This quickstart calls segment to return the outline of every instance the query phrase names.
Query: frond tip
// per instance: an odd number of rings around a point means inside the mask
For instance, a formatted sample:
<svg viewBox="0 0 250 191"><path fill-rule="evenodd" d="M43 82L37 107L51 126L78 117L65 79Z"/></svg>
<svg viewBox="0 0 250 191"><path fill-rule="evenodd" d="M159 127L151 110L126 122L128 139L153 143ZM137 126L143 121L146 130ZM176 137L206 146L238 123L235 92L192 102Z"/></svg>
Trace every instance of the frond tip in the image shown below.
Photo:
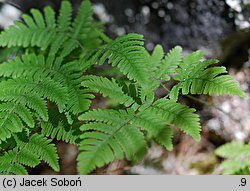
<svg viewBox="0 0 250 191"><path fill-rule="evenodd" d="M178 98L179 91L182 90L182 94L186 95L190 93L193 94L208 94L210 95L215 94L218 96L225 94L233 95L237 95L243 97L245 96L245 94L240 87L236 81L232 76L228 75L225 67L219 66L210 66L219 62L216 60L210 60L200 61L201 57L204 54L200 52L196 52L189 55L181 62L180 67L176 69L177 73L174 77L175 80L179 81L179 83L173 87L170 93L171 99L176 101Z"/></svg>

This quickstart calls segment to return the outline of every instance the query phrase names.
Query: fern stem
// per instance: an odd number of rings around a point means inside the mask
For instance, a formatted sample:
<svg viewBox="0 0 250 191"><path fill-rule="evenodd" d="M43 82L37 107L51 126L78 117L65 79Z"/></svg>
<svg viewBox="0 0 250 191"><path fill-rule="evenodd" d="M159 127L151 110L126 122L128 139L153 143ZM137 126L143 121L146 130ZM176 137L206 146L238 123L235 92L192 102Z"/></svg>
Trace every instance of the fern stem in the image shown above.
<svg viewBox="0 0 250 191"><path fill-rule="evenodd" d="M161 82L160 81L160 85L168 92L167 95L163 96L165 97L169 97L170 90Z"/></svg>

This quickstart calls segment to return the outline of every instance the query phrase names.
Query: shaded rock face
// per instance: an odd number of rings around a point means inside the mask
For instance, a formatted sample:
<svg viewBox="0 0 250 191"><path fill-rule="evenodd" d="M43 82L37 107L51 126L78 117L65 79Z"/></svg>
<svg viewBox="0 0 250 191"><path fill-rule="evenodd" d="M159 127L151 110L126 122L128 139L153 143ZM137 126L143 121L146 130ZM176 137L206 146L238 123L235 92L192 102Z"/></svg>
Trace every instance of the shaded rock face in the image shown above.
<svg viewBox="0 0 250 191"><path fill-rule="evenodd" d="M204 47L211 49L216 49L218 45L218 41L234 30L234 23L233 19L229 17L229 6L222 0L180 0L176 1L164 0L129 0L125 2L108 0L93 0L94 3L103 3L108 13L112 14L114 18L114 21L109 28L112 28L112 24L115 24L119 26L124 27L126 32L138 32L144 34L147 42L150 43L161 43L168 49L177 44L184 46L184 47L192 50ZM152 46L148 45L148 49L152 48Z"/></svg>
<svg viewBox="0 0 250 191"><path fill-rule="evenodd" d="M101 14L106 14L112 19L104 21L107 26L107 32L112 38L127 32L136 32L144 34L148 49L151 50L154 44L161 43L168 49L178 44L183 46L184 48L192 50L199 49L205 49L216 50L218 46L218 41L226 35L234 30L234 19L229 17L229 8L224 0L159 0L91 0L92 3L97 6L101 6L105 9ZM41 9L46 5L50 5L58 10L61 0L51 0L38 1L28 0L13 0L14 3L21 7L23 12L27 12L31 7ZM75 8L80 4L81 0L71 0ZM96 14L100 17L100 13Z"/></svg>

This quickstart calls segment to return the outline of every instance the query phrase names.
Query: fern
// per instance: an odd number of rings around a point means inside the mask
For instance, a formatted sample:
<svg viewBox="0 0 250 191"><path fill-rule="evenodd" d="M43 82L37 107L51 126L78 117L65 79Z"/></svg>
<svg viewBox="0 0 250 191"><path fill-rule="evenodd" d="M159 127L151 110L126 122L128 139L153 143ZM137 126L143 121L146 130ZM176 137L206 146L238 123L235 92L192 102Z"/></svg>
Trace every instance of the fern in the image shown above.
<svg viewBox="0 0 250 191"><path fill-rule="evenodd" d="M75 119L69 119L69 117L67 113L60 113L53 107L49 107L49 115L50 121L45 121L41 120L39 124L41 127L41 132L44 136L52 138L52 139L61 140L68 143L73 144L77 144L79 141L79 133L80 135L79 125L73 123L77 120Z"/></svg>
<svg viewBox="0 0 250 191"><path fill-rule="evenodd" d="M70 54L74 49L79 48L84 48L84 44L88 37L94 35L90 33L95 33L99 28L93 28L92 19L92 11L90 3L88 0L84 0L80 8L77 16L71 25L72 13L72 9L71 4L67 1L62 1L62 2L58 18L55 18L55 14L54 10L50 7L46 7L43 14L39 11L35 9L31 9L31 16L25 14L21 17L25 23L17 21L14 25L10 27L6 30L1 33L0 38L0 46L6 47L4 46L10 47L21 46L25 48L30 47L36 46L42 49L40 50L46 50L49 46L51 50L49 54L53 55L58 52L59 49L61 49L61 56L66 56ZM91 31L89 30L94 29Z"/></svg>
<svg viewBox="0 0 250 191"><path fill-rule="evenodd" d="M0 173L3 174L27 174L27 171L24 166L34 167L39 164L41 160L43 160L51 166L55 171L59 171L58 157L57 154L54 144L50 144L51 141L49 139L45 139L42 135L36 134L35 134L30 137L28 142L24 142L16 137L17 146L12 150L10 150L0 157Z"/></svg>
<svg viewBox="0 0 250 191"><path fill-rule="evenodd" d="M225 158L225 160L221 163L220 167L223 171L224 174L249 174L250 166L250 145L248 144L244 144L243 142L239 142L233 141L234 142L227 143L216 149L215 153L220 157Z"/></svg>
<svg viewBox="0 0 250 191"><path fill-rule="evenodd" d="M98 166L102 166L107 163L112 162L115 158L122 159L123 157L123 151L129 160L136 159L141 159L141 152L145 153L140 149L145 149L146 143L143 138L143 134L134 126L130 122L133 117L132 115L123 111L107 110L95 110L85 114L80 117L80 119L85 120L94 120L96 121L82 126L81 130L85 132L81 137L82 141L80 145L79 149L85 152L80 153L78 157L79 162L78 166L81 173L87 173L91 171Z"/></svg>
<svg viewBox="0 0 250 191"><path fill-rule="evenodd" d="M94 21L90 1L84 0L79 9L75 18L72 18L72 7L69 1L63 1L58 14L50 7L46 7L43 12L33 9L30 15L23 14L23 21L18 21L0 34L0 46L5 48L6 54L0 58L3 62L0 66L0 174L28 174L26 167L34 167L44 160L54 171L59 171L58 157L52 140L63 141L75 145L79 148L78 163L78 172L82 174L88 174L96 168L107 164L117 159L126 159L135 163L143 158L150 141L154 141L169 150L173 149L172 139L174 135L172 129L177 128L197 141L200 141L200 122L195 110L177 102L180 91L184 94L230 94L243 96L244 93L233 78L226 73L225 67L213 66L217 61L213 60L201 61L204 53L200 51L194 52L184 58L181 47L177 46L165 54L163 49L160 45L156 46L152 54L148 53L144 47L144 37L139 34L129 34L110 40L102 31L102 25ZM95 65L103 65L106 61L114 69L119 70L119 75L109 78L102 75L96 75ZM109 102L113 103L113 107L106 109L91 109L91 99L95 98L97 94L101 94ZM166 95L159 99L154 93L160 85L166 90ZM169 93L164 84L172 79L177 83Z"/></svg>
<svg viewBox="0 0 250 191"><path fill-rule="evenodd" d="M82 82L82 85L88 88L90 92L102 93L103 95L112 99L116 101L121 104L124 104L125 106L129 106L133 104L135 104L135 100L131 97L128 95L124 94L122 87L120 87L118 83L116 83L114 79L112 81L106 78L97 76L88 76L87 79Z"/></svg>
<svg viewBox="0 0 250 191"><path fill-rule="evenodd" d="M103 64L105 60L109 59L108 60L108 63L115 67L119 68L120 71L130 79L136 81L141 85L147 86L148 76L146 70L146 68L142 67L144 64L146 60L145 59L146 53L144 48L143 47L144 42L143 40L143 36L138 34L129 34L121 37L118 37L116 40L112 41L105 45L100 47L98 51L94 54L92 55L91 60L93 61L97 59L99 56L99 64Z"/></svg>
<svg viewBox="0 0 250 191"><path fill-rule="evenodd" d="M244 97L244 94L237 84L237 83L230 75L224 74L227 73L226 68L221 66L211 67L207 67L218 62L218 60L210 60L200 61L204 53L201 51L197 51L192 53L185 57L176 70L176 74L174 77L174 79L180 82L175 86L173 88L169 96L174 100L178 99L179 90L182 90L182 94L186 95L190 93L193 94L207 94L211 95L214 93L219 96L219 95L226 94L236 95Z"/></svg>

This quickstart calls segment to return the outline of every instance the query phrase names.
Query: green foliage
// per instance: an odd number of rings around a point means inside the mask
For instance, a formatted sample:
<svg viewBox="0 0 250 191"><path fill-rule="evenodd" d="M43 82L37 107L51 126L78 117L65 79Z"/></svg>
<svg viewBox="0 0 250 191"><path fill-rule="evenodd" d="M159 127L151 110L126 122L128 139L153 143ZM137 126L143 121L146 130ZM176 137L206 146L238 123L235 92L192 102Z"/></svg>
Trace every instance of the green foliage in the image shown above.
<svg viewBox="0 0 250 191"><path fill-rule="evenodd" d="M242 142L238 142L234 141L229 143L228 143L221 146L215 151L216 155L217 155L222 158L226 158L225 159L221 164L220 167L223 171L224 174L249 174L250 170L250 144L245 144Z"/></svg>
<svg viewBox="0 0 250 191"><path fill-rule="evenodd" d="M91 6L89 0L84 0L81 5L74 19L72 19L72 8L69 1L63 1L57 17L52 8L46 7L42 13L32 8L31 15L23 15L23 21L18 21L0 34L0 46L5 47L6 55L1 57L0 74L0 174L27 174L26 166L33 167L39 164L42 160L49 164L55 171L59 171L58 157L52 140L64 141L71 144L75 144L79 149L78 162L78 173L83 174L88 174L96 168L107 164L117 159L121 160L125 158L135 163L143 158L150 141L154 141L172 151L173 128L178 128L184 133L193 137L196 141L200 140L200 128L199 118L194 109L177 102L180 93L185 94L230 94L244 96L243 92L231 76L227 75L224 67L212 66L217 60L209 60L201 61L204 53L198 51L184 57L181 47L177 46L166 54L161 46L157 45L151 55L144 49L144 40L142 35L136 34L129 34L121 36L114 40L109 39L102 31L99 24L93 20ZM104 65L105 61L122 74L112 78L96 75L95 65ZM91 100L100 94L113 104L113 108L103 109L91 109ZM167 89L164 84L170 80L175 80L177 84L162 98L155 97L155 92L160 85Z"/></svg>
<svg viewBox="0 0 250 191"><path fill-rule="evenodd" d="M236 95L243 97L244 94L237 84L237 82L229 75L225 74L227 72L225 67L220 66L208 67L214 64L218 63L218 60L210 60L200 61L204 53L201 51L197 51L190 54L185 57L181 62L176 70L176 74L173 78L180 82L175 86L174 86L170 93L170 97L174 100L178 99L179 90L182 90L182 94L186 95L190 93L193 94L207 94L211 95L214 93L217 95L227 94Z"/></svg>
<svg viewBox="0 0 250 191"><path fill-rule="evenodd" d="M28 138L28 137L25 138L29 141L27 142L21 140L16 136L14 136L16 141L16 146L15 148L4 153L4 155L0 157L0 173L3 174L27 174L27 170L23 167L25 166L34 167L39 164L41 160L42 160L49 164L55 171L59 171L58 156L54 144L50 144L51 140L46 138L41 135L37 133L32 135Z"/></svg>

